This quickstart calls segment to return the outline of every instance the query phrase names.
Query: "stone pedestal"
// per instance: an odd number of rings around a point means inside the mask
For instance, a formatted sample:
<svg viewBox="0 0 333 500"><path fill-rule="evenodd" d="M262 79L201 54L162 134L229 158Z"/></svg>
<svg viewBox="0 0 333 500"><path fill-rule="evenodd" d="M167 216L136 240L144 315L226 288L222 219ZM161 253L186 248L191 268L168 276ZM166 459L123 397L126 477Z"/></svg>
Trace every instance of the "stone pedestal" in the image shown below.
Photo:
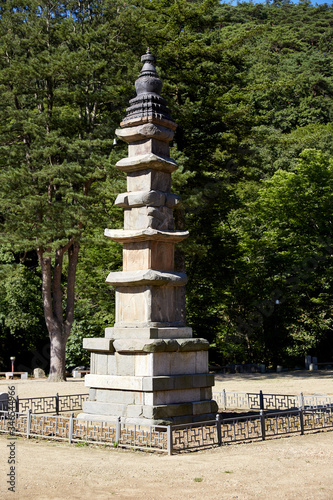
<svg viewBox="0 0 333 500"><path fill-rule="evenodd" d="M217 404L211 400L214 376L208 373L208 341L192 337L192 329L185 324L185 294L186 274L174 271L174 245L188 236L188 232L174 230L173 210L180 201L179 197L171 192L171 174L178 166L169 156L169 143L173 137L176 125L170 116L165 101L160 95L162 85L154 66L155 57L148 52L142 59L144 65L136 84L137 97L131 100L120 129L116 131L117 136L128 143L128 157L117 162L116 167L127 174L127 192L118 195L115 204L124 209L124 230L105 230L105 236L123 245L123 272L111 272L105 281L115 287L116 301L116 315L114 327L105 329L105 337L84 339L84 347L91 352L90 374L85 376L85 383L89 388L89 401L84 403L81 418L92 419L114 420L121 415L127 422L152 424L183 423L215 418Z"/></svg>

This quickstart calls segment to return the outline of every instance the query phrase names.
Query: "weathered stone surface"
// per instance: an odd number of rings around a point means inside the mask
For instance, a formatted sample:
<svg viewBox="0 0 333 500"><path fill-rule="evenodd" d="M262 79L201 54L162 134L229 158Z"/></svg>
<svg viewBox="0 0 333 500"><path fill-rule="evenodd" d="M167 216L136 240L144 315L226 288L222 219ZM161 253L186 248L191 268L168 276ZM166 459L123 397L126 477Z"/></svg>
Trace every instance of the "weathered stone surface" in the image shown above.
<svg viewBox="0 0 333 500"><path fill-rule="evenodd" d="M209 343L207 340L200 338L195 338L191 339L178 339L177 341L179 346L179 350L182 351L195 351L208 350L209 348Z"/></svg>
<svg viewBox="0 0 333 500"><path fill-rule="evenodd" d="M203 374L199 374L193 375L193 387L197 387L214 386L215 382L215 379L214 374L204 373Z"/></svg>
<svg viewBox="0 0 333 500"><path fill-rule="evenodd" d="M153 190L148 191L141 191L122 193L118 195L115 201L115 205L123 208L145 206L162 206L166 204L168 198L164 192ZM169 196L170 200L171 198L170 194Z"/></svg>
<svg viewBox="0 0 333 500"><path fill-rule="evenodd" d="M125 119L119 124L123 128L137 126L145 124L149 124L151 123L160 125L164 127L170 128L172 130L176 130L177 126L177 124L171 119L172 120L165 118L156 116L151 116L147 115L149 116L142 116L135 118L130 118L126 117L126 122Z"/></svg>
<svg viewBox="0 0 333 500"><path fill-rule="evenodd" d="M144 206L159 207L165 205L171 209L175 208L180 202L180 198L177 194L169 193L164 193L161 191L153 190L148 191L135 191L124 193L119 193L114 204L119 207L126 208L132 208Z"/></svg>
<svg viewBox="0 0 333 500"><path fill-rule="evenodd" d="M175 161L168 157L151 153L147 153L141 155L133 156L123 159L117 162L115 166L120 170L126 172L131 172L143 170L148 169L152 169L168 173L174 172L178 167L177 163Z"/></svg>
<svg viewBox="0 0 333 500"><path fill-rule="evenodd" d="M161 339L156 340L154 339L122 339L114 341L114 346L116 351L119 352L163 352L167 350L167 343L172 343L172 346L176 351L178 346L177 342L173 340L169 340L165 341Z"/></svg>
<svg viewBox="0 0 333 500"><path fill-rule="evenodd" d="M208 352L207 350L205 351L196 351L195 354L195 372L193 373L208 373Z"/></svg>
<svg viewBox="0 0 333 500"><path fill-rule="evenodd" d="M135 376L135 365L134 361L133 356L128 355L125 353L121 353L121 354L117 352L116 354L115 352L116 366L116 375L119 376Z"/></svg>
<svg viewBox="0 0 333 500"><path fill-rule="evenodd" d="M137 392L133 391L113 390L109 390L95 389L96 395L95 401L106 403L121 404L136 404L136 396Z"/></svg>
<svg viewBox="0 0 333 500"><path fill-rule="evenodd" d="M95 414L106 415L123 416L140 417L143 411L143 407L139 405L130 405L125 403L123 404L109 403L94 401L84 401L82 407L83 411L88 413Z"/></svg>
<svg viewBox="0 0 333 500"><path fill-rule="evenodd" d="M143 377L127 376L114 376L104 375L88 374L85 378L85 385L88 387L103 389L125 390L134 391L142 391L142 381Z"/></svg>
<svg viewBox="0 0 333 500"><path fill-rule="evenodd" d="M161 418L178 416L193 415L193 410L192 403L177 403L179 404L161 405L150 407L144 407L144 414L149 418L153 418L157 419Z"/></svg>
<svg viewBox="0 0 333 500"><path fill-rule="evenodd" d="M118 286L148 285L161 286L165 285L176 286L183 286L187 281L186 273L181 273L161 271L150 269L146 270L134 271L113 272L108 275L106 282L114 286Z"/></svg>
<svg viewBox="0 0 333 500"><path fill-rule="evenodd" d="M140 156L146 154L154 154L160 157L169 157L170 153L170 149L168 143L155 138L150 138L134 142L131 142L128 147L128 156L131 157L136 156Z"/></svg>
<svg viewBox="0 0 333 500"><path fill-rule="evenodd" d="M141 171L132 172L127 174L127 189L129 192L143 190L141 191L159 190L166 193L169 193L171 189L171 174L169 173L150 169L140 170Z"/></svg>
<svg viewBox="0 0 333 500"><path fill-rule="evenodd" d="M151 393L150 397L149 402L146 394L145 397L145 405L149 404L152 405L164 405L184 403L192 402L200 399L200 388L185 388L187 389L164 391L156 391Z"/></svg>
<svg viewBox="0 0 333 500"><path fill-rule="evenodd" d="M147 123L142 125L120 129L116 129L115 133L119 138L129 143L135 141L140 141L140 140L153 137L166 142L170 142L174 136L174 131L167 127L160 126L153 123Z"/></svg>
<svg viewBox="0 0 333 500"><path fill-rule="evenodd" d="M140 206L138 207L134 207L130 209L125 209L124 214L124 229L132 231L149 228L162 231L174 231L173 210L165 206Z"/></svg>
<svg viewBox="0 0 333 500"><path fill-rule="evenodd" d="M45 377L45 373L43 369L39 368L35 368L33 371L34 378L43 378Z"/></svg>
<svg viewBox="0 0 333 500"><path fill-rule="evenodd" d="M192 329L189 327L181 327L159 328L155 327L137 328L133 327L133 328L109 327L105 329L105 337L112 339L129 339L127 338L136 339L171 339L192 338Z"/></svg>
<svg viewBox="0 0 333 500"><path fill-rule="evenodd" d="M113 346L117 352L173 352L180 351L182 352L207 350L209 347L209 343L204 339L138 339L128 338L126 339L119 339L114 341Z"/></svg>
<svg viewBox="0 0 333 500"><path fill-rule="evenodd" d="M152 240L159 241L179 242L187 238L190 234L186 231L165 231L149 228L145 229L139 230L130 230L116 229L118 230L105 229L104 235L109 238L120 243L127 243L141 241L148 241Z"/></svg>
<svg viewBox="0 0 333 500"><path fill-rule="evenodd" d="M96 398L96 391L97 393L96 389L92 388L90 388L89 391L89 399L90 401L94 401Z"/></svg>
<svg viewBox="0 0 333 500"><path fill-rule="evenodd" d="M164 242L148 241L146 242L141 242L124 244L123 249L123 271L131 271L151 269L163 271L174 271L174 243Z"/></svg>
<svg viewBox="0 0 333 500"><path fill-rule="evenodd" d="M108 355L106 354L97 354L96 358L96 362L95 369L94 373L102 375L107 374L108 374Z"/></svg>
<svg viewBox="0 0 333 500"><path fill-rule="evenodd" d="M185 326L184 316L185 298L183 295L181 286L160 285L158 286L120 286L116 288L116 318L115 328L134 327L181 327Z"/></svg>
<svg viewBox="0 0 333 500"><path fill-rule="evenodd" d="M112 339L104 338L84 338L83 341L83 347L88 350L93 351L95 351L114 352L113 343Z"/></svg>

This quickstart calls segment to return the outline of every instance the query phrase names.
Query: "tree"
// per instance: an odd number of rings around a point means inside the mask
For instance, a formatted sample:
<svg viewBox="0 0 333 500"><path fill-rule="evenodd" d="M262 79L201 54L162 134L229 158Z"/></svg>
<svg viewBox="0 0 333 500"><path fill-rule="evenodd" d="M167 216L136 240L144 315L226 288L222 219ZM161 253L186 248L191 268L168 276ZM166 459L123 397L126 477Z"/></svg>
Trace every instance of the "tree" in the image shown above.
<svg viewBox="0 0 333 500"><path fill-rule="evenodd" d="M75 279L81 239L85 232L104 211L103 204L99 214L95 214L97 192L93 185L106 177L112 158L111 152L114 130L121 118L128 81L133 81L133 75L127 79L127 71L132 71L130 50L125 64L122 50L131 33L129 26L133 16L124 5L111 2L54 2L29 0L22 5L19 1L9 1L1 6L0 78L1 122L0 180L2 187L0 196L1 234L15 249L36 250L41 270L44 313L50 340L51 355L49 380L65 380L65 346L74 320Z"/></svg>
<svg viewBox="0 0 333 500"><path fill-rule="evenodd" d="M317 355L332 350L332 344L329 340L332 330L332 270L331 257L333 252L332 243L333 162L329 154L313 149L303 150L293 171L278 170L273 176L262 183L257 198L247 203L247 210L240 210L232 223L237 230L243 250L243 266L248 272L241 277L238 289L246 290L247 310L244 315L244 322L255 334L256 340L260 339L266 352L266 362L271 362L297 360L310 350ZM276 308L275 301L279 301Z"/></svg>

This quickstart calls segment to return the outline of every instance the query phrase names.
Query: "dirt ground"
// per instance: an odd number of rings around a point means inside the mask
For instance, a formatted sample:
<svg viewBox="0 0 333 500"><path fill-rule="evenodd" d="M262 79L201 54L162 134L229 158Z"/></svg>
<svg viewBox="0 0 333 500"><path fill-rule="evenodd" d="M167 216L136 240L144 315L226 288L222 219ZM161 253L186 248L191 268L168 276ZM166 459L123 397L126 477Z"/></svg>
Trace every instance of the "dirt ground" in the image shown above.
<svg viewBox="0 0 333 500"><path fill-rule="evenodd" d="M43 440L18 438L15 443L16 465L16 493L8 491L7 476L10 466L8 462L10 440L0 434L0 499L30 500L57 499L104 500L113 498L146 500L173 499L200 499L224 500L233 499L250 500L258 498L270 499L333 499L333 432L322 432L314 434L250 443L226 446L209 450L170 456L162 454L63 443L49 442ZM298 371L279 374L217 375L215 391L257 392L295 394L333 394L333 371L311 372ZM46 380L15 380L16 391L20 398L44 395L86 393L84 381L73 380L60 384L50 383ZM7 392L8 381L0 380L0 392Z"/></svg>

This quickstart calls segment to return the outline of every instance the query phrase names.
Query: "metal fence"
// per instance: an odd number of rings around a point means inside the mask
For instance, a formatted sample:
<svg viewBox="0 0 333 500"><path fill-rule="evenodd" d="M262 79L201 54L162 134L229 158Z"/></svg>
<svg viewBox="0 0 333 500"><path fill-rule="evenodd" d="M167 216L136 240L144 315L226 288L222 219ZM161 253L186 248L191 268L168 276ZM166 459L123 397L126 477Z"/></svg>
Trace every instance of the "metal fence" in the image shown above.
<svg viewBox="0 0 333 500"><path fill-rule="evenodd" d="M288 410L301 408L304 409L326 407L333 404L333 396L319 395L303 395L303 393L296 395L270 394L265 394L261 391L258 393L245 393L227 392L224 390L221 392L214 392L213 397L221 410L229 410L233 409L242 410Z"/></svg>
<svg viewBox="0 0 333 500"><path fill-rule="evenodd" d="M87 394L65 395L61 395L60 397L58 393L54 396L50 396L30 398L23 398L21 399L17 396L15 400L15 404L16 412L21 413L28 411L29 409L35 414L42 414L53 413L58 414L62 412L80 411L82 408L82 403L88 399L89 395Z"/></svg>
<svg viewBox="0 0 333 500"><path fill-rule="evenodd" d="M0 432L15 435L23 435L28 438L35 437L42 437L47 439L64 440L68 442L89 443L167 452L168 454L246 441L260 440L299 433L312 432L322 429L333 429L333 410L331 406L325 408L305 410L301 409L266 413L261 409L260 414L223 419L219 414L215 420L199 423L163 426L144 426L125 424L119 416L116 422L85 421L75 418L73 412L70 417L33 414L30 409L26 413L10 412L0 412Z"/></svg>
<svg viewBox="0 0 333 500"><path fill-rule="evenodd" d="M228 392L224 390L221 392L213 392L213 398L217 403L220 410L273 410L288 410L301 408L306 409L326 407L330 405L333 406L333 396L317 395L303 395L303 393L296 395L270 394L265 394L261 391L258 393L246 393ZM30 398L22 398L16 397L15 404L16 412L25 412L31 409L32 413L44 414L49 413L57 414L64 412L80 411L82 408L82 403L88 399L89 394L63 395L59 396L58 392L55 396L51 396Z"/></svg>
<svg viewBox="0 0 333 500"><path fill-rule="evenodd" d="M127 425L121 421L120 416L115 422L87 421L76 418L73 413L69 416L62 416L34 414L30 409L25 413L0 411L0 433L9 433L12 435L22 435L28 438L37 437L41 437L51 440L63 440L70 443L74 442L81 443L99 444L142 449L149 450L157 450L166 452L171 448L170 441L170 427L160 425L157 427L151 426Z"/></svg>

